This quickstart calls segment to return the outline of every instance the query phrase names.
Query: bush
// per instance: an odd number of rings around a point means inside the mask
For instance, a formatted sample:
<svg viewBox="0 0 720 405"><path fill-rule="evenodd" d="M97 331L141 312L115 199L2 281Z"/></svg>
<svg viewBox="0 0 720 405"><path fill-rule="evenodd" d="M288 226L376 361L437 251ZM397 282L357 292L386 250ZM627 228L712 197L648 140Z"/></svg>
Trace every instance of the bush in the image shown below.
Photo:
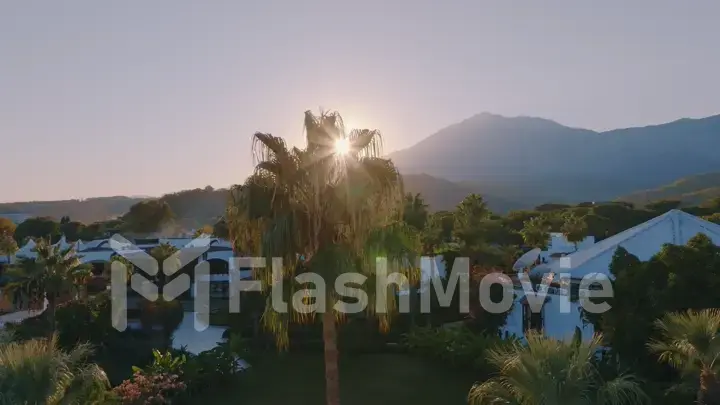
<svg viewBox="0 0 720 405"><path fill-rule="evenodd" d="M79 343L89 343L94 346L95 354L91 359L104 369L111 383L118 384L132 375L131 366L136 365L144 365L152 361L152 349L161 346L163 342L156 337L142 332L129 330L124 332L119 332L112 327L111 320L111 307L109 297L104 294L92 298L87 302L72 301L58 307L56 313L58 345L63 349L69 350ZM27 340L35 338L45 338L50 334L51 328L44 313L39 316L27 319L17 324L6 324L6 330L12 333L17 340Z"/></svg>
<svg viewBox="0 0 720 405"><path fill-rule="evenodd" d="M171 301L165 301L161 299L155 301L143 301L141 305L140 320L143 327L146 331L157 330L162 331L167 344L169 344L170 340L174 331L178 328L182 321L184 316L184 311L181 303L175 300Z"/></svg>
<svg viewBox="0 0 720 405"><path fill-rule="evenodd" d="M88 302L74 301L68 302L58 307L56 311L56 319L57 331L61 347L71 347L79 343L88 342L92 343L96 346L101 346L107 344L112 334L118 333L112 326L110 319L110 307L109 303L102 300L92 300Z"/></svg>
<svg viewBox="0 0 720 405"><path fill-rule="evenodd" d="M244 341L233 337L227 342L222 344L214 349L194 355L183 350L174 350L163 353L157 350L153 350L153 361L144 368L133 367L135 380L138 375L146 376L163 375L177 375L184 385L183 394L178 394L175 399L188 399L210 390L222 390L234 383L235 376L243 370L240 358L247 359L248 355ZM127 380L124 385L133 386Z"/></svg>
<svg viewBox="0 0 720 405"><path fill-rule="evenodd" d="M153 360L147 368L143 369L133 365L133 372L141 371L147 374L155 375L160 374L180 374L187 360L187 355L183 354L177 355L169 351L162 353L155 348L152 352L153 356Z"/></svg>
<svg viewBox="0 0 720 405"><path fill-rule="evenodd" d="M409 351L436 360L458 367L469 368L488 374L494 371L487 361L487 351L502 345L509 345L513 340L503 340L498 337L474 333L464 326L455 328L434 328L422 327L411 330L406 336L405 345Z"/></svg>
<svg viewBox="0 0 720 405"><path fill-rule="evenodd" d="M376 320L363 317L357 317L353 318L349 317L345 323L339 325L338 336L338 345L341 352L346 353L378 353L388 351L391 343L402 343L402 332L408 331L401 323L402 318L395 319L391 325L391 329L385 333L381 332L379 328Z"/></svg>
<svg viewBox="0 0 720 405"><path fill-rule="evenodd" d="M30 318L28 318L18 323L9 323L5 325L5 329L13 334L14 337L18 340L29 340L35 338L47 337L51 330L50 324L44 312L43 314Z"/></svg>
<svg viewBox="0 0 720 405"><path fill-rule="evenodd" d="M139 371L134 374L132 378L124 381L118 386L113 389L113 393L117 396L119 403L123 405L155 405L172 404L174 399L179 397L186 389L185 383L181 381L178 375L166 373L151 375Z"/></svg>
<svg viewBox="0 0 720 405"><path fill-rule="evenodd" d="M182 368L182 376L188 387L187 395L192 396L211 390L213 391L227 388L228 384L232 384L237 374L241 373L243 370L240 360L242 355L246 360L248 355L243 355L246 351L238 347L238 341L233 342L232 338L230 343L225 343L211 350L203 352L198 355L189 357Z"/></svg>
<svg viewBox="0 0 720 405"><path fill-rule="evenodd" d="M95 360L106 372L112 384L115 385L132 376L132 367L135 366L143 367L153 361L152 351L163 342L155 337L144 334L142 331L135 331L129 330L124 332L115 332L106 343L99 348Z"/></svg>
<svg viewBox="0 0 720 405"><path fill-rule="evenodd" d="M92 277L86 285L87 293L91 295L100 294L106 292L108 284L108 280L103 277L99 277L95 276L97 277Z"/></svg>

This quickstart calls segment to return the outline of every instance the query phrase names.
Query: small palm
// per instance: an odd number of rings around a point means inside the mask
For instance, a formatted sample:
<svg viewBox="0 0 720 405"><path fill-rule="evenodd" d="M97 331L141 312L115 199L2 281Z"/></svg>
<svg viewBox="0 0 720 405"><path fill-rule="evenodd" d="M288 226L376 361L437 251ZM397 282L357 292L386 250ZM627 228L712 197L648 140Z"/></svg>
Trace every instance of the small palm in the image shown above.
<svg viewBox="0 0 720 405"><path fill-rule="evenodd" d="M499 375L483 383L474 385L469 394L469 402L473 405L632 405L646 403L646 397L639 385L631 376L622 376L610 381L603 381L595 365L595 357L600 347L601 336L596 336L588 343L560 341L530 333L527 337L527 346L517 342L509 349L491 351L488 360L500 370Z"/></svg>
<svg viewBox="0 0 720 405"><path fill-rule="evenodd" d="M33 340L21 342L0 343L0 405L21 404L46 404L50 405L71 404L85 404L100 403L109 386L107 376L98 366L86 361L92 352L88 345L80 345L67 352L58 349L56 340L53 336L51 339Z"/></svg>
<svg viewBox="0 0 720 405"><path fill-rule="evenodd" d="M648 346L651 352L656 353L661 361L669 364L694 381L699 381L698 394L698 401L701 405L711 398L720 398L720 386L718 382L718 376L720 372L720 362L716 361L720 358L720 310L714 309L668 314L656 321L656 325L661 335L660 339L650 342Z"/></svg>
<svg viewBox="0 0 720 405"><path fill-rule="evenodd" d="M54 329L54 321L55 307L62 296L76 291L76 283L80 277L84 277L90 269L81 265L81 261L73 246L64 249L57 245L51 244L48 240L40 239L33 250L36 254L36 258L23 259L11 268L8 275L11 280L6 289L14 291L19 290L30 296L31 300L41 304L47 299L48 305L48 316Z"/></svg>

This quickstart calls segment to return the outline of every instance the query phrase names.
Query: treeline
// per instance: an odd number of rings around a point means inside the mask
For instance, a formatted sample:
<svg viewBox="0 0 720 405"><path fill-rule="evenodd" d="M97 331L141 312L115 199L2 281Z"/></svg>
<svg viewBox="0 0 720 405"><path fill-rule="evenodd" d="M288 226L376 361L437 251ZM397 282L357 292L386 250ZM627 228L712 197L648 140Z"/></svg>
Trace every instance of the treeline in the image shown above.
<svg viewBox="0 0 720 405"><path fill-rule="evenodd" d="M549 203L538 206L530 210L515 210L503 215L494 213L489 209L485 200L477 194L471 194L452 211L431 212L421 194L407 195L404 218L407 223L423 231L423 238L427 249L434 248L459 238L470 244L485 244L499 246L525 246L542 244L533 239L533 233L561 232L568 234L569 222L575 222L576 233L583 237L589 235L601 240L644 222L669 210L676 208L720 224L720 197L702 206L680 208L680 201L660 201L639 207L627 202L582 203L574 205ZM214 189L210 186L165 195L158 199L139 200L129 205L124 212L110 219L86 223L78 218L66 215L57 219L48 215L29 218L14 229L12 234L19 245L29 238L49 237L57 241L63 234L70 241L102 238L117 232L136 234L161 234L169 236L200 229L220 237L227 237L227 228L222 217L225 211L228 195L228 189ZM465 219L458 221L458 215Z"/></svg>
<svg viewBox="0 0 720 405"><path fill-rule="evenodd" d="M454 211L444 211L428 213L420 195L407 197L405 212L406 221L424 229L424 236L427 246L436 246L453 240L463 240L470 245L481 243L504 246L530 246L543 245L546 237L547 232L558 232L566 234L575 234L577 242L586 236L594 236L597 240L601 240L635 226L673 209L680 209L680 202L676 201L661 201L639 208L627 202L581 203L576 205L556 204L543 204L531 210L514 210L505 215L498 215L489 211L482 197L475 195L468 196ZM720 223L720 197L703 206L681 208L685 212L701 217L716 223Z"/></svg>

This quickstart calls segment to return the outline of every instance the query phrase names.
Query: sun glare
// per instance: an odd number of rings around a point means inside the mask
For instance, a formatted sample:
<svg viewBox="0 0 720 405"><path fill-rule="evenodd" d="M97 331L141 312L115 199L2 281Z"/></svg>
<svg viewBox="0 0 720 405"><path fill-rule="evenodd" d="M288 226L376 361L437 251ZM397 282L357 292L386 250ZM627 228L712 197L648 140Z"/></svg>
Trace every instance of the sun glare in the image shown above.
<svg viewBox="0 0 720 405"><path fill-rule="evenodd" d="M340 138L335 141L334 150L335 148L335 153L339 155L345 155L350 152L350 144L347 138Z"/></svg>

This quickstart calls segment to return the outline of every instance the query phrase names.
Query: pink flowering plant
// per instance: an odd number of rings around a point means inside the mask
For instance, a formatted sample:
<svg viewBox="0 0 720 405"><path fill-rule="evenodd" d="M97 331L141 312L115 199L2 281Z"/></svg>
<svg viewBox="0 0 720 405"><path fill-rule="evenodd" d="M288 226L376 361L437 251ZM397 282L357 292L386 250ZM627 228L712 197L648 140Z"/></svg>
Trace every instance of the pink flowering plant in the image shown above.
<svg viewBox="0 0 720 405"><path fill-rule="evenodd" d="M140 371L136 371L132 378L124 381L118 386L113 389L114 394L118 397L122 405L168 405L173 404L173 400L179 396L185 391L186 387L185 383L181 381L178 375L174 374L164 373L148 375Z"/></svg>

